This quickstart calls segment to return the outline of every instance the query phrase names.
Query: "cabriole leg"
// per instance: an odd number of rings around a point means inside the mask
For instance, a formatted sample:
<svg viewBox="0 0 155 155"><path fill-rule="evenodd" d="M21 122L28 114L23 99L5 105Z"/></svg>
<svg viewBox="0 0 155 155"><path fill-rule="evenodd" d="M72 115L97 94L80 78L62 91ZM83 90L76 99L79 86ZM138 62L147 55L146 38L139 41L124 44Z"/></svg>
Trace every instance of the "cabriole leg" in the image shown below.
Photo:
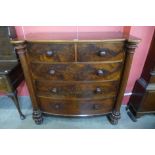
<svg viewBox="0 0 155 155"><path fill-rule="evenodd" d="M26 119L25 118L25 114L24 116L23 113L21 111L18 99L17 95L17 91L14 92L8 96L11 97L12 101L13 100L16 107L19 113L21 121L22 120Z"/></svg>

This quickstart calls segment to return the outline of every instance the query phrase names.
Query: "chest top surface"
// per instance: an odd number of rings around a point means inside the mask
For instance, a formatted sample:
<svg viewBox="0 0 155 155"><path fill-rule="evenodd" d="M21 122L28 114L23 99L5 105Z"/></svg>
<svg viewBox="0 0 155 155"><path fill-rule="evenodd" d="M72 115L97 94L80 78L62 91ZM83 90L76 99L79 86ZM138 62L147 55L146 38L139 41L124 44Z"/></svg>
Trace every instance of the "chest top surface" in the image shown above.
<svg viewBox="0 0 155 155"><path fill-rule="evenodd" d="M63 32L47 33L41 32L43 33L32 33L26 34L24 39L23 40L23 36L19 36L18 39L15 39L10 42L15 43L19 43L24 41L31 42L94 42L111 41L123 41L127 40L133 42L138 42L141 40L137 38L132 36L127 36L125 35L121 32L77 32Z"/></svg>

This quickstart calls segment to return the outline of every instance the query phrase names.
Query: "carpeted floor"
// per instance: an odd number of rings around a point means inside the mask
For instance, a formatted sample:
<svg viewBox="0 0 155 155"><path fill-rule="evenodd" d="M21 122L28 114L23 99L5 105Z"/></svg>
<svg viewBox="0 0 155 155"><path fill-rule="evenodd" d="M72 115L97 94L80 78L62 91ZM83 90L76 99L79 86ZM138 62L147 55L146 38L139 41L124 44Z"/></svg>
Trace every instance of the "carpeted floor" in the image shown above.
<svg viewBox="0 0 155 155"><path fill-rule="evenodd" d="M16 129L14 128L21 129L48 129L46 128L53 129L141 129L146 128L144 129L151 128L155 128L155 115L149 115L141 117L137 122L132 122L128 116L125 109L125 106L122 106L121 111L122 118L119 121L118 125L111 125L108 121L106 116L91 117L79 118L74 118L60 117L50 116L44 117L44 123L41 125L36 125L32 119L32 112L31 103L29 97L21 97L19 98L23 113L27 116L25 120L20 120L19 116L15 107L11 99L2 96L1 98L0 96L0 128L6 129L7 128Z"/></svg>

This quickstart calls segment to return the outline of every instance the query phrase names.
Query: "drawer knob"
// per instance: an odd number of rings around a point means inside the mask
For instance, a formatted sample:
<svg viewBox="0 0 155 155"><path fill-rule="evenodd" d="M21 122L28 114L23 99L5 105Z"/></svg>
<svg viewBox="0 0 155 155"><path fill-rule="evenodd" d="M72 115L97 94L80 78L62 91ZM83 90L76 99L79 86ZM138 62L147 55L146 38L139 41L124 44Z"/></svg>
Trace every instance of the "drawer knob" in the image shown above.
<svg viewBox="0 0 155 155"><path fill-rule="evenodd" d="M94 104L93 107L94 110L99 110L100 109L100 105L98 104Z"/></svg>
<svg viewBox="0 0 155 155"><path fill-rule="evenodd" d="M102 57L106 55L106 51L104 50L100 50L98 53L98 55Z"/></svg>
<svg viewBox="0 0 155 155"><path fill-rule="evenodd" d="M57 111L58 110L61 108L60 104L55 104L54 107Z"/></svg>
<svg viewBox="0 0 155 155"><path fill-rule="evenodd" d="M54 75L55 74L55 70L51 69L51 71L50 69L48 73L51 75Z"/></svg>
<svg viewBox="0 0 155 155"><path fill-rule="evenodd" d="M46 55L50 57L53 56L54 52L52 51L48 51L47 50Z"/></svg>
<svg viewBox="0 0 155 155"><path fill-rule="evenodd" d="M97 94L102 93L102 89L98 87L97 86L96 91Z"/></svg>
<svg viewBox="0 0 155 155"><path fill-rule="evenodd" d="M53 93L57 93L57 88L53 88L49 89L50 92Z"/></svg>
<svg viewBox="0 0 155 155"><path fill-rule="evenodd" d="M103 76L106 72L103 70L99 69L98 71L97 69L97 75L99 76Z"/></svg>

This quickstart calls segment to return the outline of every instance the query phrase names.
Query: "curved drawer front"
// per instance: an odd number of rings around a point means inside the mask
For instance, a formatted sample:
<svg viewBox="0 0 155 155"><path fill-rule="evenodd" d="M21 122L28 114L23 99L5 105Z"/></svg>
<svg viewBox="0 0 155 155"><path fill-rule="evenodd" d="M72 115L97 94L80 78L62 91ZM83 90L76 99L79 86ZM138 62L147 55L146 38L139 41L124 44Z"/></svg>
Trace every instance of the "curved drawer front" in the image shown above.
<svg viewBox="0 0 155 155"><path fill-rule="evenodd" d="M94 80L92 81L109 80L118 80L120 77L121 72L122 68L122 63L108 63L90 64L77 64L73 63L67 64L46 64L36 63L32 63L31 66L33 77L35 78L44 80L45 79L49 80L66 81L70 80L71 81L89 81Z"/></svg>
<svg viewBox="0 0 155 155"><path fill-rule="evenodd" d="M75 54L74 50L75 50L73 42L71 45L71 43L65 44L65 43L60 44L56 43L55 44L45 43L28 43L28 45L27 45L29 57L31 61L35 61L48 62L69 62L69 61L73 62L75 59Z"/></svg>
<svg viewBox="0 0 155 155"><path fill-rule="evenodd" d="M49 98L44 98L40 97L39 99L38 97L39 102L40 103L38 103L41 110L41 111L52 114L61 115L71 116L90 115L97 115L107 113L109 113L112 109L114 105L114 99L96 100L81 101L75 100L69 100L71 101L63 100L53 100Z"/></svg>
<svg viewBox="0 0 155 155"><path fill-rule="evenodd" d="M105 82L87 83L66 83L51 82L43 81L37 81L36 84L37 95L40 96L45 96L50 97L54 99L61 99L59 98L66 99L72 99L70 98L76 99L74 98L83 99L101 99L115 97L118 87L118 83L117 81L111 82Z"/></svg>
<svg viewBox="0 0 155 155"><path fill-rule="evenodd" d="M118 42L110 43L112 42L108 42L106 43L84 43L78 44L77 53L78 61L80 62L97 61L108 61L119 60L124 59L124 53L123 49L124 43L122 42Z"/></svg>

